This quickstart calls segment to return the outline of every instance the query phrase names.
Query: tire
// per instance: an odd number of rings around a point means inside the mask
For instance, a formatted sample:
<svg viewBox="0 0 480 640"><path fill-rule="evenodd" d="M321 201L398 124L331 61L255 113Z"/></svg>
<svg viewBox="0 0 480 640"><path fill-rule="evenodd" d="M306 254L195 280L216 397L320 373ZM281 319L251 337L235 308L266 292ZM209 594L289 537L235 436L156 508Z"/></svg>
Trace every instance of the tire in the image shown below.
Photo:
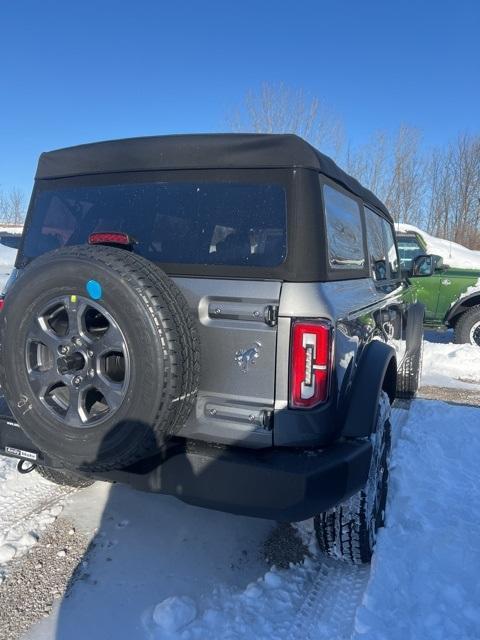
<svg viewBox="0 0 480 640"><path fill-rule="evenodd" d="M85 488L93 484L94 480L71 473L45 467L37 466L35 470L37 473L45 479L55 484L62 486L66 486L76 488Z"/></svg>
<svg viewBox="0 0 480 640"><path fill-rule="evenodd" d="M343 560L351 564L364 564L370 562L374 548L378 529L384 525L385 512L388 487L388 468L391 445L390 404L387 394L382 392L380 400L375 434L371 435L373 451L369 475L365 488L343 503L315 517L314 522L318 543L321 551L330 557Z"/></svg>
<svg viewBox="0 0 480 640"><path fill-rule="evenodd" d="M468 343L480 347L480 305L477 305L462 313L462 314L455 323L454 332L454 342L459 344Z"/></svg>
<svg viewBox="0 0 480 640"><path fill-rule="evenodd" d="M33 261L8 293L2 317L0 379L7 401L23 430L37 447L72 470L99 471L125 467L159 450L184 424L195 402L199 376L199 343L195 325L186 301L174 282L148 260L124 250L105 246L72 246L46 254ZM47 386L60 373L60 382Z"/></svg>
<svg viewBox="0 0 480 640"><path fill-rule="evenodd" d="M412 354L407 354L404 359L398 372L397 379L397 389L396 394L398 398L407 399L413 399L418 391L420 384L422 367L423 353L423 339L420 345Z"/></svg>

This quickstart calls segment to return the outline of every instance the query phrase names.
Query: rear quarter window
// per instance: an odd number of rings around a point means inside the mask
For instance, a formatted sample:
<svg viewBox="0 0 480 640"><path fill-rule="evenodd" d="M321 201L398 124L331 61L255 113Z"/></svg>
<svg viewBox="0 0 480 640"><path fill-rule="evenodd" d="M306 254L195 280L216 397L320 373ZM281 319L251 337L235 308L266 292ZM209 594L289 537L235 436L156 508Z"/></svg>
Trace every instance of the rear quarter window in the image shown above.
<svg viewBox="0 0 480 640"><path fill-rule="evenodd" d="M324 184L323 189L327 234L329 267L335 270L363 270L365 263L362 225L360 208L357 202L338 190Z"/></svg>

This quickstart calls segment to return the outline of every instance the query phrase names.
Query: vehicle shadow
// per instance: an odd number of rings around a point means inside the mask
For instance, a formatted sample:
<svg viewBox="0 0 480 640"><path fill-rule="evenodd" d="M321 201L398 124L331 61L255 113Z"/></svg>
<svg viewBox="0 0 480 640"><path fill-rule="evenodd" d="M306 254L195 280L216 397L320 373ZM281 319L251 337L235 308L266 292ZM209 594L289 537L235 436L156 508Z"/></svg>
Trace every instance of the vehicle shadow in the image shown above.
<svg viewBox="0 0 480 640"><path fill-rule="evenodd" d="M62 516L69 519L78 534L89 536L90 542L84 556L72 574L63 599L54 614L35 627L27 638L58 640L162 638L162 630L153 620L154 607L167 598L190 599L191 607L190 614L201 613L204 601L221 585L228 589L242 589L262 575L268 569L262 554L262 546L274 526L273 522L207 510L186 504L172 497L139 491L126 485L98 482L75 495L71 504L66 507ZM180 482L189 487L191 482L203 482L184 455ZM142 483L141 474L150 473L158 467L158 458L153 457L134 466ZM176 493L182 493L182 484L177 484Z"/></svg>

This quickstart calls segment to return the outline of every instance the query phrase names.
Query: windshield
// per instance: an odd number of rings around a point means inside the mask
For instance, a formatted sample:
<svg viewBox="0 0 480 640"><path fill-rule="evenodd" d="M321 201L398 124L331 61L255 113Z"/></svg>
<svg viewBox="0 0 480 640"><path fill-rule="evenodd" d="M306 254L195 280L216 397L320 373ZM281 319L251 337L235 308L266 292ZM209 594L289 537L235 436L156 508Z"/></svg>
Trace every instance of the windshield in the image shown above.
<svg viewBox="0 0 480 640"><path fill-rule="evenodd" d="M75 186L51 189L43 188L37 192L24 241L23 256L28 259L62 246L86 243L91 232L124 231L136 240L134 251L155 262L204 265L277 266L286 258L286 201L285 188L279 184L192 181L188 182L158 182Z"/></svg>
<svg viewBox="0 0 480 640"><path fill-rule="evenodd" d="M415 236L401 236L397 236L397 241L400 259L401 268L405 270L411 270L413 261L417 256L425 254L425 250L421 246Z"/></svg>

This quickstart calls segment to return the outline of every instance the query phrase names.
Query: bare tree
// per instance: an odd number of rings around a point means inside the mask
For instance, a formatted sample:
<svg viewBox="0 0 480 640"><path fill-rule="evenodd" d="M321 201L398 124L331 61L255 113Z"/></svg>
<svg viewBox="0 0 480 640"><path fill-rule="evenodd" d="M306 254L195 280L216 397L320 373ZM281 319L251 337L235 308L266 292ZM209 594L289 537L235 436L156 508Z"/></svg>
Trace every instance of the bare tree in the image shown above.
<svg viewBox="0 0 480 640"><path fill-rule="evenodd" d="M263 83L258 91L248 91L241 106L232 113L228 120L230 127L238 132L273 133L294 133L304 138L312 144L336 157L340 155L344 139L343 126L339 117L322 102L319 98L310 96L302 89L293 89L282 83L277 85L267 83Z"/></svg>
<svg viewBox="0 0 480 640"><path fill-rule="evenodd" d="M19 189L14 187L7 193L0 191L0 221L6 224L22 224L25 217L25 194Z"/></svg>
<svg viewBox="0 0 480 640"><path fill-rule="evenodd" d="M417 224L421 224L423 216L423 205L422 201L425 181L424 161L420 153L420 134L418 130L406 125L402 125L394 137L382 131L375 132L367 143L354 149L349 149L345 163L348 171L387 204L396 221Z"/></svg>
<svg viewBox="0 0 480 640"><path fill-rule="evenodd" d="M480 248L480 137L461 133L456 140L443 150L433 150L429 161L428 178L428 228L434 235L453 240L472 248Z"/></svg>
<svg viewBox="0 0 480 640"><path fill-rule="evenodd" d="M345 162L346 170L364 185L382 199L387 190L390 179L389 172L389 140L387 134L382 131L376 131L372 136L370 140L365 144L353 149L349 147L346 155Z"/></svg>
<svg viewBox="0 0 480 640"><path fill-rule="evenodd" d="M424 149L421 132L412 126L402 124L394 135L381 131L374 132L364 145L345 145L343 125L338 117L320 99L311 96L301 89L293 89L283 84L276 85L264 83L258 91L248 91L240 107L230 115L229 124L234 131L250 131L260 133L296 133L333 157L352 175L384 201L396 220L417 225L438 236L456 241L472 248L480 248L480 135L460 134L455 141L439 149Z"/></svg>
<svg viewBox="0 0 480 640"><path fill-rule="evenodd" d="M422 224L422 202L425 180L425 166L419 150L421 137L419 130L403 124L398 131L393 144L393 156L391 170L391 174L387 191L384 196L387 206L394 214L398 221L418 225Z"/></svg>
<svg viewBox="0 0 480 640"><path fill-rule="evenodd" d="M9 194L9 200L12 223L15 224L19 224L23 223L25 215L25 198L24 194L20 189L16 188L12 188Z"/></svg>
<svg viewBox="0 0 480 640"><path fill-rule="evenodd" d="M456 142L452 145L450 157L454 199L453 228L453 239L458 242L469 245L475 242L478 231L480 188L480 138L475 138L465 133L458 136Z"/></svg>

